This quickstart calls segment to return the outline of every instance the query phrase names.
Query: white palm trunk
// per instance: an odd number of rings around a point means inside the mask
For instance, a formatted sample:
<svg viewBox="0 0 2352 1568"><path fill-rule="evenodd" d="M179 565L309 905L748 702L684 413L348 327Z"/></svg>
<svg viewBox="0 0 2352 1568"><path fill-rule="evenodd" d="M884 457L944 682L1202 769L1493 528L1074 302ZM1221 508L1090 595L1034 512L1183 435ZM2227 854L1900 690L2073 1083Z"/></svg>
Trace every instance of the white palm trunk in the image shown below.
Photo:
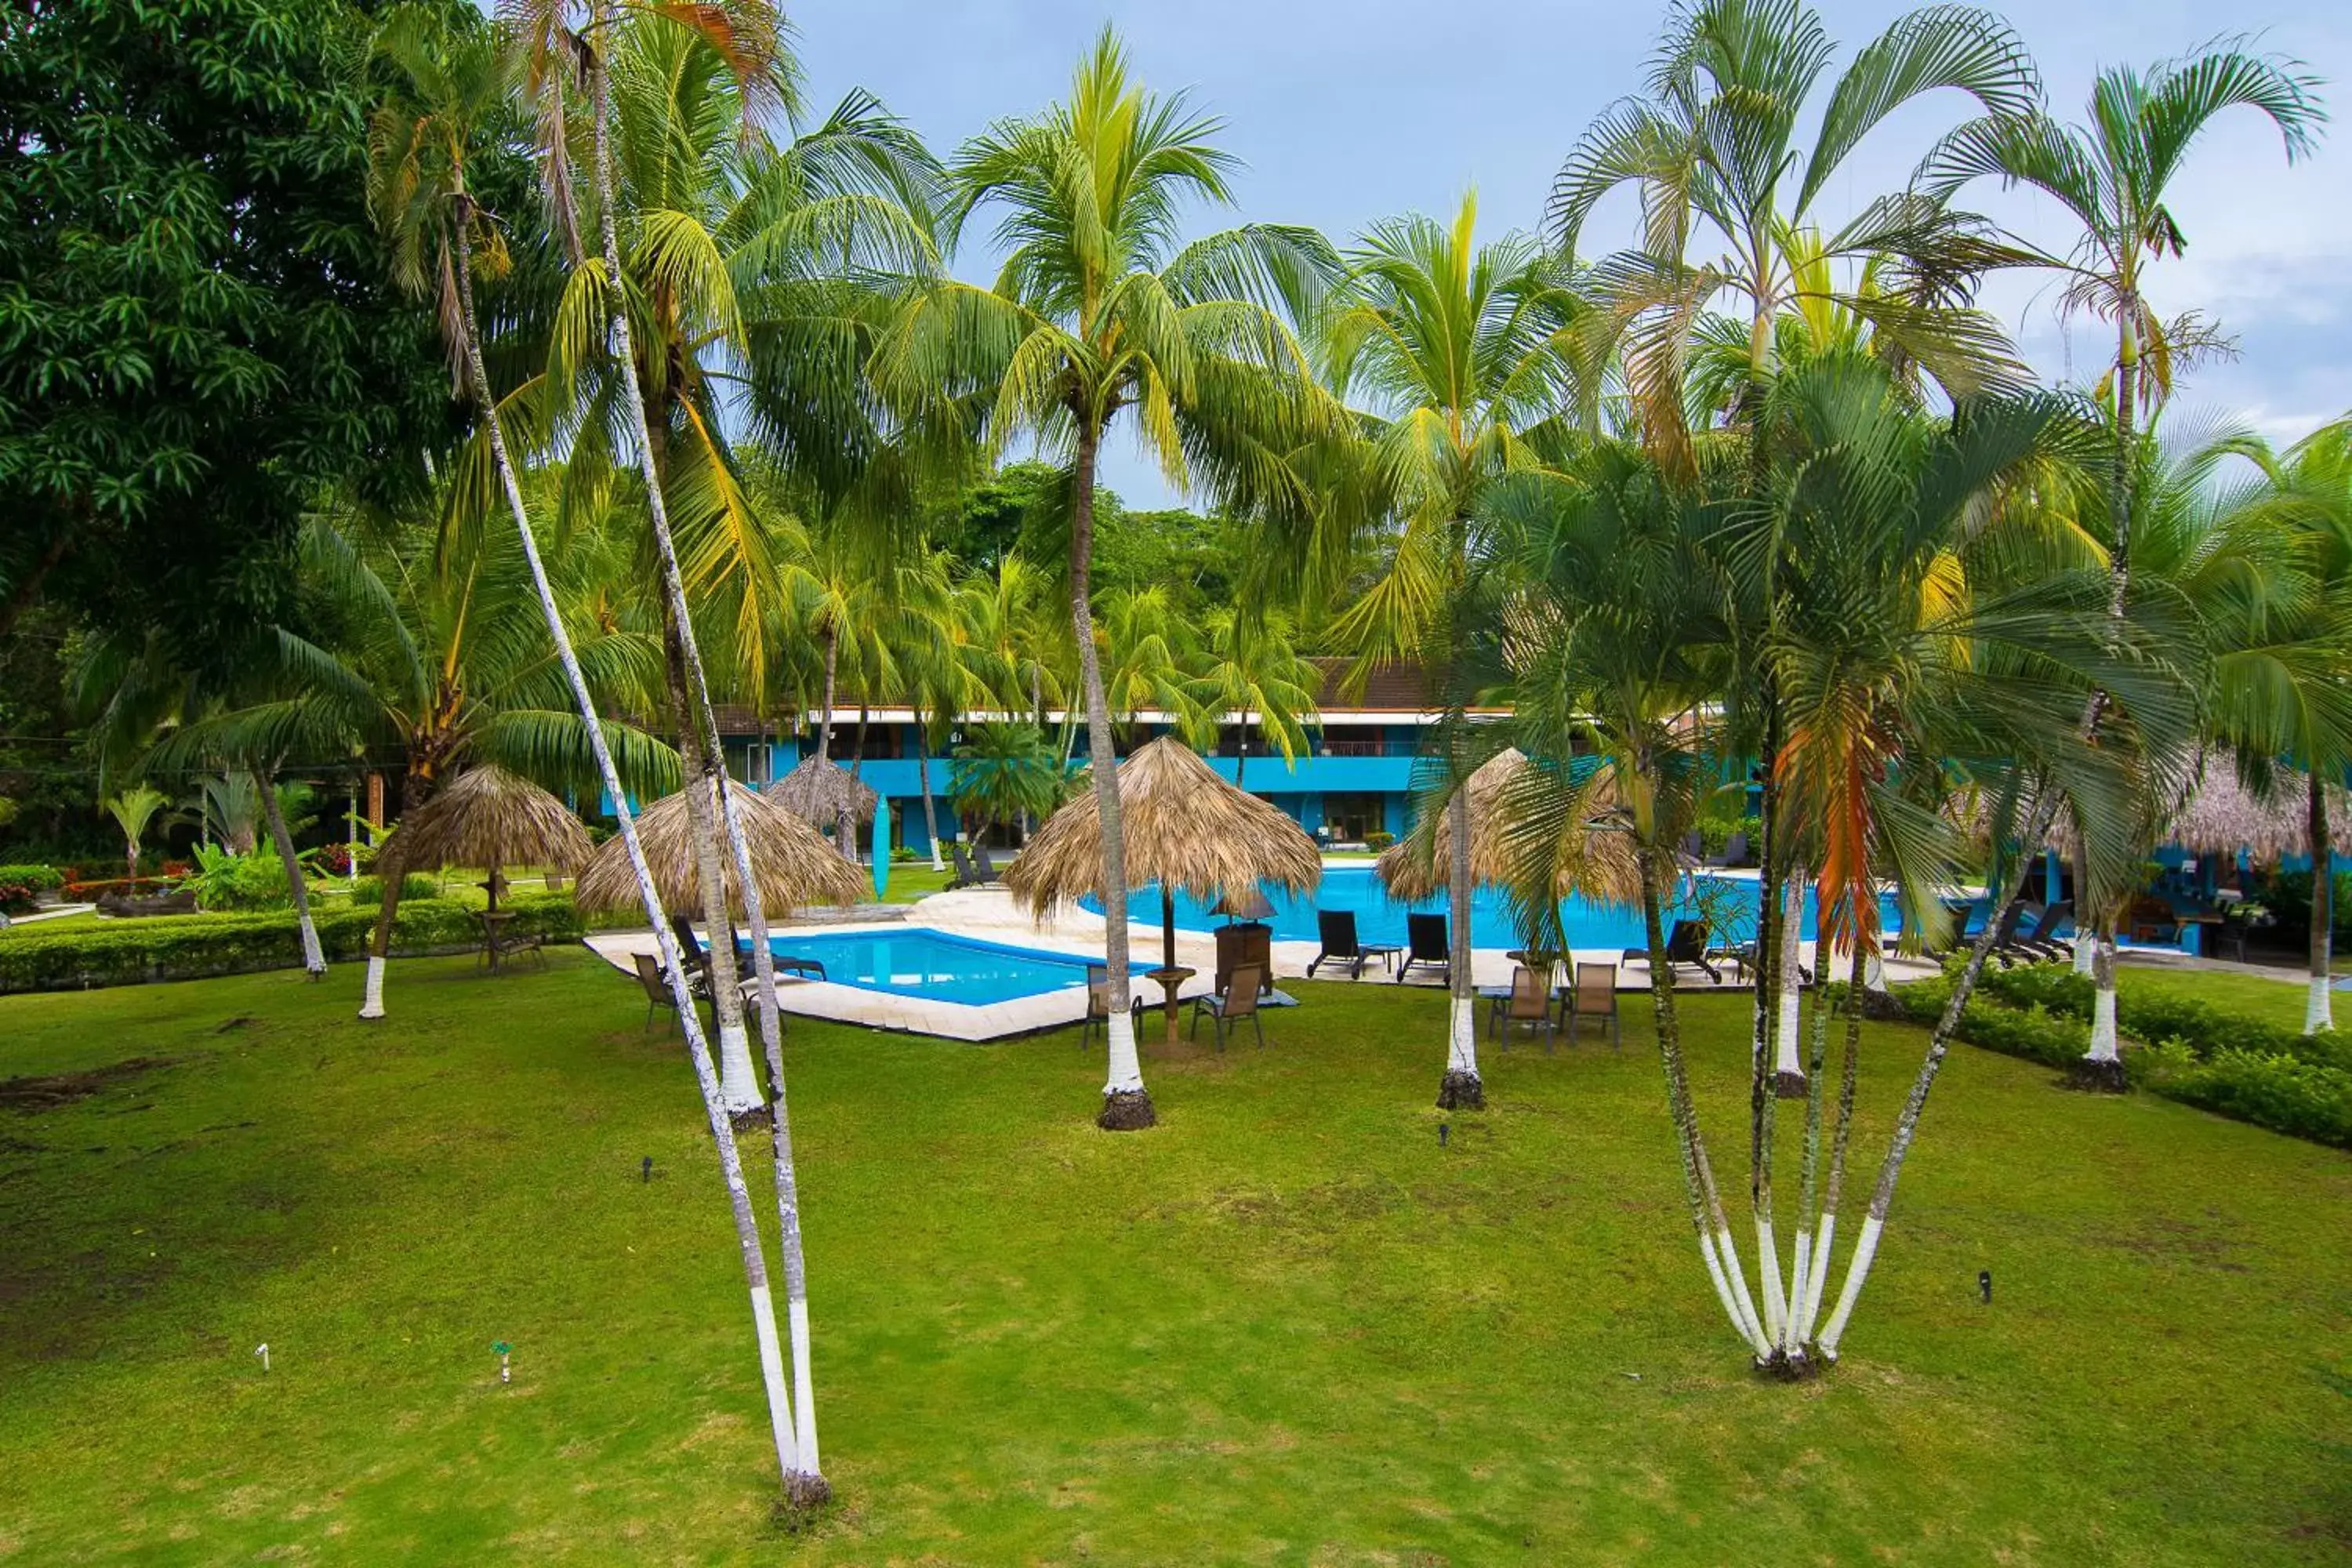
<svg viewBox="0 0 2352 1568"><path fill-rule="evenodd" d="M1776 1092L1782 1098L1798 1098L1805 1092L1806 1079L1799 1046L1801 990L1801 935L1807 877L1805 867L1793 868L1784 886L1777 961L1779 980L1776 1026Z"/></svg>
<svg viewBox="0 0 2352 1568"><path fill-rule="evenodd" d="M1108 1097L1144 1092L1133 1013L1125 1006L1113 1008L1106 1022L1108 1068L1104 1093Z"/></svg>
<svg viewBox="0 0 2352 1568"><path fill-rule="evenodd" d="M2332 933L2334 920L2334 859L2324 780L2316 766L2310 772L2308 786L2308 841L2313 861L2309 962L2310 967L2304 1031L2309 1035L2332 1030Z"/></svg>
<svg viewBox="0 0 2352 1568"><path fill-rule="evenodd" d="M383 984L386 965L383 954L372 952L367 957L362 1005L358 1016L365 1020L382 1019L385 1015L383 1002Z"/></svg>
<svg viewBox="0 0 2352 1568"><path fill-rule="evenodd" d="M2103 935L2094 944L2096 952L2094 962L2095 1005L2087 1058L2095 1062L2109 1063L2120 1060L2116 1017L2116 965L2114 942Z"/></svg>
<svg viewBox="0 0 2352 1568"><path fill-rule="evenodd" d="M1484 1109L1483 1081L1477 1060L1471 918L1475 885L1471 858L1471 824L1466 787L1458 784L1447 805L1449 839L1449 966L1448 1057L1438 1101L1440 1109Z"/></svg>
<svg viewBox="0 0 2352 1568"><path fill-rule="evenodd" d="M589 72L593 110L593 152L603 258L613 286L609 317L647 499L667 600L677 623L691 720L700 726L705 774L716 802L718 822L735 863L751 937L763 1035L776 1075L772 1128L783 1266L794 1332L795 1399L786 1405L780 1378L762 1355L787 1495L798 1501L819 1500L830 1492L815 1465L814 1395L810 1383L804 1268L788 1130L782 1123L783 1088L773 967L761 894L725 779L720 744L672 537L627 316L619 288L622 273L615 215L617 186L612 162L609 77L602 53L593 58ZM721 1051L752 1096L751 1108L761 1103L740 1020L740 994L736 994L734 1040L721 1028ZM708 826L695 835L706 878L717 870L717 844ZM731 978L733 955L721 914L711 946L728 948L725 968L713 964L714 994L722 974ZM765 1260L754 1225L746 1243L764 1277ZM611 0L598 0L594 10L607 37L612 18ZM789 1438L781 1424L797 1411L797 1427ZM723 1089L713 1113L724 1116L728 1110ZM740 1185L740 1163L734 1163L732 1183Z"/></svg>
<svg viewBox="0 0 2352 1568"><path fill-rule="evenodd" d="M2306 1008L2304 1033L2312 1034L2332 1030L2332 978L2327 973L2311 975L2307 987Z"/></svg>
<svg viewBox="0 0 2352 1568"><path fill-rule="evenodd" d="M1832 1315L1816 1343L1823 1355L1832 1362L1872 1266L1903 1165L1954 1034L1998 933L1998 920L1989 920L1971 945L1968 958L1934 1029L1919 1070L1895 1125ZM2039 846L2046 836L2055 806L2054 800L2035 807L2021 840L2029 850ZM2021 883L2021 878L1991 906L1997 910L2004 907Z"/></svg>
<svg viewBox="0 0 2352 1568"><path fill-rule="evenodd" d="M262 797L268 826L285 870L297 918L305 968L311 980L323 979L329 971L311 912L306 883L276 792L274 772L261 771L256 773L257 789Z"/></svg>
<svg viewBox="0 0 2352 1568"><path fill-rule="evenodd" d="M481 409L494 461L515 524L547 627L587 732L600 783L614 811L619 833L639 889L641 902L658 949L725 1182L745 1273L774 1444L782 1474L789 1479L800 1468L791 1401L784 1383L764 1251L752 1213L731 1121L721 1101L684 960L667 920L590 690L552 591L497 416L497 404L479 352L471 284L470 259L462 226L457 245L467 367L474 394ZM605 130L601 103L597 127L600 142Z"/></svg>

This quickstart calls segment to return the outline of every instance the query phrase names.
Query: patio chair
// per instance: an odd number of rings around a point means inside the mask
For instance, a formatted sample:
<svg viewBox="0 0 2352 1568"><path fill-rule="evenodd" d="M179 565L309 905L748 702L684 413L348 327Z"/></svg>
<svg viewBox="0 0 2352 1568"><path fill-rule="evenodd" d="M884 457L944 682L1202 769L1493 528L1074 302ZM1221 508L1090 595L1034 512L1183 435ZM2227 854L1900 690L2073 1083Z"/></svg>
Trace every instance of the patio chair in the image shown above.
<svg viewBox="0 0 2352 1568"><path fill-rule="evenodd" d="M1665 958L1670 968L1688 964L1697 967L1717 984L1723 982L1707 944L1708 926L1705 921L1677 920L1670 931L1666 944ZM1619 964L1637 961L1647 963L1650 956L1647 947L1623 949Z"/></svg>
<svg viewBox="0 0 2352 1568"><path fill-rule="evenodd" d="M988 847L983 843L975 843L972 849L972 863L978 878L978 885L984 886L998 884L1001 880L1001 877L992 863Z"/></svg>
<svg viewBox="0 0 2352 1568"><path fill-rule="evenodd" d="M1321 964L1327 962L1346 965L1351 978L1360 978L1365 964L1370 958L1380 958L1385 968L1402 949L1393 944L1364 944L1358 938L1355 911L1345 910L1318 910L1320 952L1308 966L1306 973L1311 978Z"/></svg>
<svg viewBox="0 0 2352 1568"><path fill-rule="evenodd" d="M1685 835L1678 847L1679 858L1687 862L1695 864L1704 859L1704 837L1699 831L1694 830Z"/></svg>
<svg viewBox="0 0 2352 1568"><path fill-rule="evenodd" d="M1561 992L1567 1036L1572 1046L1576 1041L1580 1026L1586 1019L1605 1019L1612 1048L1622 1051L1621 1014L1618 1006L1616 986L1617 966L1580 962L1575 965L1573 984Z"/></svg>
<svg viewBox="0 0 2352 1568"><path fill-rule="evenodd" d="M961 840L953 840L948 846L955 870L948 884L948 890L959 890L979 885L978 877L971 865L966 847Z"/></svg>
<svg viewBox="0 0 2352 1568"><path fill-rule="evenodd" d="M1252 1024L1259 1047L1265 1046L1259 1005L1262 972L1255 964L1241 964L1234 970L1224 992L1194 998L1188 1039L1196 1038L1199 1021L1204 1013L1213 1019L1216 1047L1222 1052L1226 1034L1245 1018Z"/></svg>
<svg viewBox="0 0 2352 1568"><path fill-rule="evenodd" d="M1734 832L1729 835L1721 854L1704 858L1703 864L1707 868L1726 868L1745 865L1750 858L1749 839L1744 832Z"/></svg>
<svg viewBox="0 0 2352 1568"><path fill-rule="evenodd" d="M1508 1030L1514 1026L1524 1025L1543 1029L1548 1055L1551 1050L1556 1037L1551 997L1547 976L1522 965L1514 965L1509 990L1491 996L1488 1021L1489 1037L1501 1031L1505 1049L1508 1045Z"/></svg>
<svg viewBox="0 0 2352 1568"><path fill-rule="evenodd" d="M1080 1049L1087 1047L1098 1025L1106 1030L1109 1013L1108 966L1090 963L1087 966L1088 998L1087 1008L1081 1032ZM1129 1011L1131 1016L1139 1015L1144 1009L1143 998L1130 990Z"/></svg>
<svg viewBox="0 0 2352 1568"><path fill-rule="evenodd" d="M667 1007L676 1018L677 1004L669 985L667 973L653 955L640 952L633 955L635 972L648 999L648 1011L645 1029L650 1031L657 1010ZM679 1026L683 1034L682 1022Z"/></svg>
<svg viewBox="0 0 2352 1568"><path fill-rule="evenodd" d="M1402 984L1415 967L1433 967L1440 971L1442 980L1450 982L1452 959L1446 915L1413 913L1408 915L1409 950L1396 972L1395 980Z"/></svg>
<svg viewBox="0 0 2352 1568"><path fill-rule="evenodd" d="M690 988L698 995L708 995L709 987L709 965L708 952L695 932L688 918L682 911L673 910L668 914L672 932L678 945L682 960L688 965Z"/></svg>
<svg viewBox="0 0 2352 1568"><path fill-rule="evenodd" d="M2242 913L2233 909L2224 912L2219 923L2209 928L2207 956L2245 962L2250 924Z"/></svg>

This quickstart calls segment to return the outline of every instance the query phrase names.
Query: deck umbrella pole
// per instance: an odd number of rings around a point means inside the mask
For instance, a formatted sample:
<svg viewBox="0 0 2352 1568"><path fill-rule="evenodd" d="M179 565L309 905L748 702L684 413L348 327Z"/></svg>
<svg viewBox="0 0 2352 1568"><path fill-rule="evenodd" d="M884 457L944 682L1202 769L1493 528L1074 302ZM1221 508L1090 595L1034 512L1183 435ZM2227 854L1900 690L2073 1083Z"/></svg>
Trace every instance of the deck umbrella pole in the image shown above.
<svg viewBox="0 0 2352 1568"><path fill-rule="evenodd" d="M1180 1007L1178 997L1183 979L1188 978L1191 972L1179 969L1176 960L1175 939L1175 921L1171 882L1163 879L1160 884L1162 910L1163 967L1157 977L1162 984L1165 1033L1165 1042L1171 1048L1178 1045Z"/></svg>

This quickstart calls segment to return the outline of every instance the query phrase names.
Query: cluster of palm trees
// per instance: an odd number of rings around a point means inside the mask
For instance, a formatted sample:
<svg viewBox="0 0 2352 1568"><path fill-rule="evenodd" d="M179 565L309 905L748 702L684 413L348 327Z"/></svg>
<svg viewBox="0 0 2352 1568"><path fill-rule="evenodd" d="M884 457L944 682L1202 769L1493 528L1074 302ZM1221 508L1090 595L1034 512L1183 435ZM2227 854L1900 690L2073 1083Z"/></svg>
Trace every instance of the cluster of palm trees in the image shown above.
<svg viewBox="0 0 2352 1568"><path fill-rule="evenodd" d="M1214 117L1141 86L1108 31L1082 59L1066 101L992 126L944 160L866 94L813 113L777 13L762 1L509 0L494 25L466 7L395 7L377 31L370 195L396 275L436 311L472 436L428 458L405 512L324 503L302 535L302 624L266 630L232 676L158 668L135 646L94 654L122 734L178 716L165 746L267 778L288 757L397 743L411 804L472 760L603 793L614 808L678 1001L736 1215L783 1470L797 1495L821 1492L783 1074L761 911L728 793L713 699L820 710L825 754L839 706L907 703L929 752L969 716L1083 710L1109 887L1125 885L1112 727L1142 708L1176 711L1200 735L1238 712L1294 754L1318 685L1301 648L1419 662L1444 725L1431 803L1451 815L1454 978L1441 1104L1483 1103L1470 984L1468 773L1507 742L1537 760L1508 801L1528 921L1539 927L1607 834L1636 846L1664 1076L1702 1253L1731 1324L1767 1365L1835 1356L1928 1090L1991 934L1973 942L1822 1320L1849 1148L1860 1008L1882 950L1882 887L1915 948L1950 934L1939 891L1980 876L2000 899L2063 815L2097 983L2112 1003L2113 928L2136 869L2200 766L2234 766L2258 789L2307 774L2326 886L2322 781L2352 763L2352 429L2338 426L2280 457L2242 433L2174 441L2165 410L2184 371L2224 342L2201 317L2160 321L2147 301L2148 270L2185 243L2166 192L2200 132L2231 110L2264 114L2300 157L2325 117L2299 68L2230 44L2148 70L2104 72L2082 126L2053 119L2022 43L1990 14L1942 5L1905 16L1847 62L1799 0L1698 0L1672 13L1641 92L1602 111L1566 158L1543 232L1479 241L1476 207L1378 224L1346 246L1289 225L1192 232L1193 211L1230 206L1234 163ZM1754 759L1765 824L1749 1133L1757 1264L1751 1287L1684 1074L1662 924L1682 841L1727 778L1725 758ZM789 1321L782 1337L734 1136L627 801L684 784L710 927L725 930L722 865L740 870L761 997ZM1249 540L1236 605L1192 616L1150 585L1097 588L1093 545L1104 444L1128 438ZM955 563L921 535L935 504L1024 447L1064 468L1066 547L1052 559ZM2112 371L2089 388L2038 389L1975 290L1998 269L2055 269L2066 306L2113 328ZM1917 177L1833 223L1824 206L1856 146L1909 103L1958 94L1972 114L1921 151ZM1853 981L1836 1094L1824 1084L1828 1015L1815 1011L1807 1064L1792 939L1808 886ZM1108 1129L1152 1124L1129 1015L1125 902L1108 899ZM2074 216L2080 244L2046 254L1958 204L1985 181L2036 187ZM1771 1225L1774 1114L1782 1097L1805 1104L1800 1228L1784 1274ZM980 728L957 765L984 793L1037 738ZM1634 242L1595 258L1580 250L1605 201L1630 190L1640 213ZM986 283L950 268L968 242L1000 258ZM388 897L365 1011L380 1014Z"/></svg>

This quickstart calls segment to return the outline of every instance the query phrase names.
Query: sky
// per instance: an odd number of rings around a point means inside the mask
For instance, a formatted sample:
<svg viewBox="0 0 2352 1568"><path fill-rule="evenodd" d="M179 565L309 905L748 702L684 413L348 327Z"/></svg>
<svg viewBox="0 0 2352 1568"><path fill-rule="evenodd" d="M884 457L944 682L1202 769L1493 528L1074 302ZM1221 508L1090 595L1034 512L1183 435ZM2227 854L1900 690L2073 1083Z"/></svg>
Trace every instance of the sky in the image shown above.
<svg viewBox="0 0 2352 1568"><path fill-rule="evenodd" d="M1245 220L1308 223L1340 242L1377 219L1412 211L1450 217L1465 191L1476 191L1482 237L1539 227L1551 181L1575 139L1600 109L1639 86L1664 7L1447 0L1200 0L1104 5L1101 0L805 0L792 8L811 99L820 108L854 85L873 90L943 154L995 119L1033 112L1064 95L1075 66L1106 20L1120 29L1136 71L1155 90L1184 90L1227 122L1221 142L1244 161L1234 212L1196 214L1195 233ZM2235 110L2216 123L2174 185L2173 214L2189 241L2185 256L2160 264L2148 290L2165 314L2202 310L2237 341L2237 359L2203 367L2177 395L2175 419L2234 418L2283 443L2352 408L2352 7L2338 0L2250 0L2224 10L2175 0L2053 0L2005 12L2038 61L2053 110L2080 119L2095 70L2191 52L2226 25L2255 34L2257 47L2295 57L2331 84L2323 92L2338 120L2315 154L2289 168L2275 132L2255 110ZM2061 321L2047 278L1997 279L1985 294L2032 366L2049 381L2095 375L2113 347L2096 321ZM1826 195L1832 224L1874 195L1902 186L1929 141L1969 111L1969 100L1948 92L1909 106L1877 128ZM2053 203L1974 185L1966 203L2062 253L2073 234ZM1907 6L1855 0L1817 0L1842 64ZM1158 471L1122 440L1107 457L1105 479L1134 506L1178 503ZM1600 214L1582 246L1592 256L1631 241L1631 205ZM990 259L974 246L957 270L984 278Z"/></svg>

